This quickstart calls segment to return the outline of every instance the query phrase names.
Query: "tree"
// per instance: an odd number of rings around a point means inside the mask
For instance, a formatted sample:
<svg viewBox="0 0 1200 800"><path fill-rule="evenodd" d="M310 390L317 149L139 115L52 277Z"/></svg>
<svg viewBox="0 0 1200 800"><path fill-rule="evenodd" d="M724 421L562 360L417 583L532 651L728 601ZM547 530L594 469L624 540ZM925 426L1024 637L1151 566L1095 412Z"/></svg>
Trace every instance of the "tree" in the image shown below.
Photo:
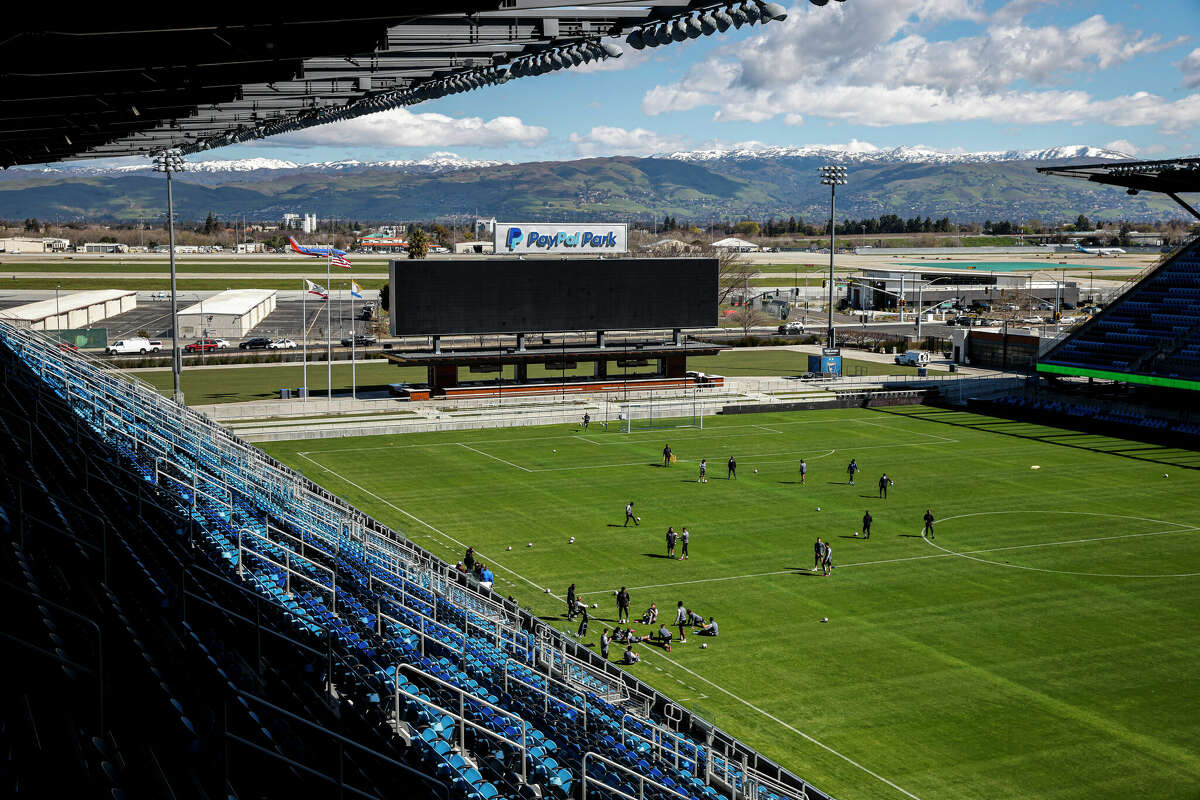
<svg viewBox="0 0 1200 800"><path fill-rule="evenodd" d="M390 311L389 287L389 283L385 281L380 290L380 306L383 311Z"/></svg>
<svg viewBox="0 0 1200 800"><path fill-rule="evenodd" d="M439 223L434 223L431 227L431 232L438 244L447 247L451 247L453 243L451 232L443 225Z"/></svg>
<svg viewBox="0 0 1200 800"><path fill-rule="evenodd" d="M744 336L748 337L751 333L754 327L764 325L769 319L765 313L756 309L748 303L741 305L731 316L731 320L742 329Z"/></svg>
<svg viewBox="0 0 1200 800"><path fill-rule="evenodd" d="M702 249L702 254L707 257L716 259L718 264L718 304L727 304L732 294L743 290L751 279L758 275L758 272L741 253L728 248L716 248L709 246Z"/></svg>
<svg viewBox="0 0 1200 800"><path fill-rule="evenodd" d="M752 220L743 220L734 225L734 232L742 236L758 236L761 232L761 227L759 223Z"/></svg>
<svg viewBox="0 0 1200 800"><path fill-rule="evenodd" d="M414 228L409 235L408 250L408 257L411 259L423 259L428 255L429 245L429 237L422 228Z"/></svg>
<svg viewBox="0 0 1200 800"><path fill-rule="evenodd" d="M1091 221L1082 213L1078 215L1078 216L1074 224L1075 231L1088 231L1092 229Z"/></svg>

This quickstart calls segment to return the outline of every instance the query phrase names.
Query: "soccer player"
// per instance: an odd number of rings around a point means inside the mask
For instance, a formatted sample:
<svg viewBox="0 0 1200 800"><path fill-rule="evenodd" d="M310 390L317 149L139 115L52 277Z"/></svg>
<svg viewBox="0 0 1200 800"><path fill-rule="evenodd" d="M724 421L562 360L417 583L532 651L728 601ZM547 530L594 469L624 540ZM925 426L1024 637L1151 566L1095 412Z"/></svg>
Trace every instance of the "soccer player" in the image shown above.
<svg viewBox="0 0 1200 800"><path fill-rule="evenodd" d="M568 621L573 620L575 613L575 609L577 600L576 593L576 587L573 582L569 587L567 593Z"/></svg>
<svg viewBox="0 0 1200 800"><path fill-rule="evenodd" d="M888 495L888 489L893 483L885 473L880 477L878 485L879 489L879 495L881 498L886 500Z"/></svg>
<svg viewBox="0 0 1200 800"><path fill-rule="evenodd" d="M619 591L616 596L618 611L619 623L624 624L628 624L630 602L631 598L624 585Z"/></svg>
<svg viewBox="0 0 1200 800"><path fill-rule="evenodd" d="M735 457L731 456L728 461L727 470L728 468L727 479L736 479L736 462Z"/></svg>
<svg viewBox="0 0 1200 800"><path fill-rule="evenodd" d="M679 560L688 560L688 550L690 538L690 534L687 528L685 526L682 530L680 537L681 545L681 555L679 556Z"/></svg>
<svg viewBox="0 0 1200 800"><path fill-rule="evenodd" d="M934 533L934 517L929 509L927 509L924 515L924 534L928 536L929 540L935 538Z"/></svg>
<svg viewBox="0 0 1200 800"><path fill-rule="evenodd" d="M586 636L588 629L589 617L586 605L582 610L582 618L576 635L580 638Z"/></svg>
<svg viewBox="0 0 1200 800"><path fill-rule="evenodd" d="M634 514L633 507L634 503L631 499L627 505L625 512L625 522L623 527L626 527L631 520L635 523L635 528L641 524L638 519Z"/></svg>
<svg viewBox="0 0 1200 800"><path fill-rule="evenodd" d="M806 485L806 480L807 466L806 461L802 458L799 465L800 481L801 485Z"/></svg>
<svg viewBox="0 0 1200 800"><path fill-rule="evenodd" d="M870 539L870 531L872 520L869 510L866 510L862 521L863 533L865 538Z"/></svg>
<svg viewBox="0 0 1200 800"><path fill-rule="evenodd" d="M717 637L719 633L718 625L713 617L711 615L707 624L703 624L699 631L695 631L700 635Z"/></svg>
<svg viewBox="0 0 1200 800"><path fill-rule="evenodd" d="M672 451L668 443L663 450L663 466L668 468L671 464L672 460Z"/></svg>
<svg viewBox="0 0 1200 800"><path fill-rule="evenodd" d="M855 475L859 468L855 459L852 459L847 468L847 472L849 476L849 485L855 485Z"/></svg>
<svg viewBox="0 0 1200 800"><path fill-rule="evenodd" d="M611 640L609 629L606 627L603 631L600 640L600 648L602 657L607 661L609 657L609 647Z"/></svg>
<svg viewBox="0 0 1200 800"><path fill-rule="evenodd" d="M824 554L825 544L819 536L814 545L814 566L811 572L817 572L821 565Z"/></svg>
<svg viewBox="0 0 1200 800"><path fill-rule="evenodd" d="M673 526L669 526L668 530L666 534L667 556L669 558L674 558L675 554L675 546L678 536L678 534L674 531Z"/></svg>
<svg viewBox="0 0 1200 800"><path fill-rule="evenodd" d="M663 623L658 630L658 637L665 651L671 652L671 645L672 633Z"/></svg>
<svg viewBox="0 0 1200 800"><path fill-rule="evenodd" d="M706 472L707 466L706 459L702 458L699 465L699 473L698 482L707 483Z"/></svg>
<svg viewBox="0 0 1200 800"><path fill-rule="evenodd" d="M585 411L582 422L582 429L586 432L590 423L590 414Z"/></svg>
<svg viewBox="0 0 1200 800"><path fill-rule="evenodd" d="M833 567L832 562L832 547L826 542L824 550L822 561L824 576L829 576Z"/></svg>
<svg viewBox="0 0 1200 800"><path fill-rule="evenodd" d="M622 661L623 664L627 665L631 665L640 661L638 653L633 650L631 644L628 644L625 649Z"/></svg>

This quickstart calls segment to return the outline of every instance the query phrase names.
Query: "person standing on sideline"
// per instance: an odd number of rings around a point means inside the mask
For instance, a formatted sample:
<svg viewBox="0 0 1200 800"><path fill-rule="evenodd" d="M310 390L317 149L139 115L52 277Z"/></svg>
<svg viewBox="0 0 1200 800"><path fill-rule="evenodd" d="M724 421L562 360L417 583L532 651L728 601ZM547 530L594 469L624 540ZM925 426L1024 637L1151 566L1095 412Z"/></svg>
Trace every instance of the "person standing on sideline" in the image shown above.
<svg viewBox="0 0 1200 800"><path fill-rule="evenodd" d="M806 485L806 478L807 468L806 461L802 458L799 465L800 481L801 485Z"/></svg>
<svg viewBox="0 0 1200 800"><path fill-rule="evenodd" d="M680 537L681 543L681 553L678 560L688 560L688 550L690 538L690 534L687 528L685 526L682 530Z"/></svg>
<svg viewBox="0 0 1200 800"><path fill-rule="evenodd" d="M927 509L924 515L924 534L928 536L929 540L935 538L934 533L934 517L929 509Z"/></svg>
<svg viewBox="0 0 1200 800"><path fill-rule="evenodd" d="M609 646L611 641L610 630L606 627L603 631L600 640L600 649L602 657L607 661L609 658Z"/></svg>
<svg viewBox="0 0 1200 800"><path fill-rule="evenodd" d="M707 467L706 459L702 458L699 464L699 473L698 482L703 483L707 483L706 473Z"/></svg>
<svg viewBox="0 0 1200 800"><path fill-rule="evenodd" d="M691 611L683 606L682 601L680 601L677 610L676 624L680 633L680 643L686 643L686 628L690 620Z"/></svg>
<svg viewBox="0 0 1200 800"><path fill-rule="evenodd" d="M639 526L640 522L634 514L633 507L634 503L631 499L627 505L625 512L625 522L623 527L626 527L631 520L635 523L635 527Z"/></svg>
<svg viewBox="0 0 1200 800"><path fill-rule="evenodd" d="M847 467L847 471L849 478L848 485L855 485L855 475L859 468L855 459L852 459Z"/></svg>
<svg viewBox="0 0 1200 800"><path fill-rule="evenodd" d="M590 414L585 411L582 422L582 429L586 432L590 423Z"/></svg>
<svg viewBox="0 0 1200 800"><path fill-rule="evenodd" d="M617 594L616 598L618 610L619 624L628 624L630 601L630 596L626 589L623 585Z"/></svg>
<svg viewBox="0 0 1200 800"><path fill-rule="evenodd" d="M824 576L830 576L833 567L832 562L832 548L827 542L824 548L822 563L824 574Z"/></svg>
<svg viewBox="0 0 1200 800"><path fill-rule="evenodd" d="M669 558L674 558L675 552L675 546L678 536L678 534L674 531L673 526L669 526L668 530L666 534L667 556Z"/></svg>
<svg viewBox="0 0 1200 800"><path fill-rule="evenodd" d="M814 566L811 572L817 572L823 560L825 545L821 538L818 537L814 545Z"/></svg>
<svg viewBox="0 0 1200 800"><path fill-rule="evenodd" d="M870 531L872 520L869 510L866 510L863 517L862 522L863 534L865 538L870 539Z"/></svg>
<svg viewBox="0 0 1200 800"><path fill-rule="evenodd" d="M582 608L582 618L576 635L580 638L586 636L588 629L589 617L586 605Z"/></svg>
<svg viewBox="0 0 1200 800"><path fill-rule="evenodd" d="M886 500L888 496L888 489L893 483L885 473L880 477L878 485L879 489L879 497Z"/></svg>
<svg viewBox="0 0 1200 800"><path fill-rule="evenodd" d="M672 451L668 443L663 450L663 467L669 467L672 462Z"/></svg>
<svg viewBox="0 0 1200 800"><path fill-rule="evenodd" d="M568 588L567 595L568 621L573 620L577 601L576 592L576 587L573 582Z"/></svg>
<svg viewBox="0 0 1200 800"><path fill-rule="evenodd" d="M473 572L476 561L473 547L468 546L463 559L463 563L466 568L467 572Z"/></svg>
<svg viewBox="0 0 1200 800"><path fill-rule="evenodd" d="M736 462L735 457L731 456L728 461L727 468L728 472L727 475L727 479L736 479Z"/></svg>

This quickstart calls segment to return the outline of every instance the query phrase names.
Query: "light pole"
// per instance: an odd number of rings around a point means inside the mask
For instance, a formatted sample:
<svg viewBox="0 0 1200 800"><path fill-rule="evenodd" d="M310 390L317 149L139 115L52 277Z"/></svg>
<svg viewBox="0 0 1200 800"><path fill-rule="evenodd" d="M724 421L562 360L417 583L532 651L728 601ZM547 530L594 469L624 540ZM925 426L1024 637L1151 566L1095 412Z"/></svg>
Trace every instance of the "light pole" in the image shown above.
<svg viewBox="0 0 1200 800"><path fill-rule="evenodd" d="M923 290L924 286L932 284L942 280L950 280L955 276L944 276L927 281L918 284L918 306L916 312L916 334L917 344L919 345L921 337L921 326L923 314Z"/></svg>
<svg viewBox="0 0 1200 800"><path fill-rule="evenodd" d="M181 353L179 345L178 332L177 282L176 277L173 200L172 173L185 169L185 160L180 150L175 147L161 151L154 156L154 171L166 173L167 183L169 248L171 296L172 340L173 402L182 405L184 400L181 388Z"/></svg>
<svg viewBox="0 0 1200 800"><path fill-rule="evenodd" d="M60 294L61 284L56 284L56 329L61 330L63 328L61 319Z"/></svg>
<svg viewBox="0 0 1200 800"><path fill-rule="evenodd" d="M845 167L834 165L827 165L819 168L820 181L822 185L829 185L831 192L830 221L830 253L828 287L828 319L827 346L831 348L835 347L835 332L833 320L834 296L834 257L836 237L835 226L836 186L847 184Z"/></svg>

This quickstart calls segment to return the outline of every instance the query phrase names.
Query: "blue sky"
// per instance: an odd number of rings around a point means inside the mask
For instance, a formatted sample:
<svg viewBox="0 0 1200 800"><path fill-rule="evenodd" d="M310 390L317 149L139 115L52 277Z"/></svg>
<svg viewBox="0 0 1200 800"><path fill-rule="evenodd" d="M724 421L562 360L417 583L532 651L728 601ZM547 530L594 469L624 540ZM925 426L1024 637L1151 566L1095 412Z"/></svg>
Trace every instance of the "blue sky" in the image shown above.
<svg viewBox="0 0 1200 800"><path fill-rule="evenodd" d="M526 161L734 146L866 143L878 147L922 145L944 150L1031 149L1070 144L1104 145L1141 158L1200 153L1200 0L1087 1L1083 0L849 0L819 8L802 0L788 4L788 20L637 52L626 45L622 59L482 89L399 110L261 142L213 151L210 158L271 157L305 162L341 159L409 159L447 151L463 157Z"/></svg>

